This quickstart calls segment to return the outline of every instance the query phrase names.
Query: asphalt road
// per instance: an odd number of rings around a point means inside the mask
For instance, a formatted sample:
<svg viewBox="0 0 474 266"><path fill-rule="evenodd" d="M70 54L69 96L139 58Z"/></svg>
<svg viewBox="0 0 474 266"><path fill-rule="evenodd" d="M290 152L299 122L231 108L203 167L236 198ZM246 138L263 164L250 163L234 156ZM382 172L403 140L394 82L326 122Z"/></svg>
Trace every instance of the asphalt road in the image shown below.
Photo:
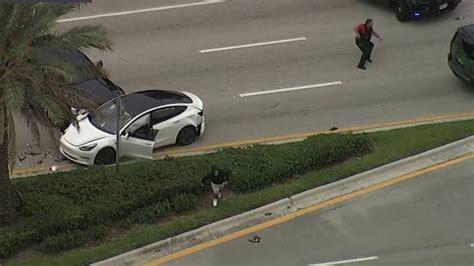
<svg viewBox="0 0 474 266"><path fill-rule="evenodd" d="M153 1L98 0L65 19L142 9L160 8L156 11L64 22L60 24L60 29L86 24L103 24L109 31L116 50L107 54L88 53L95 60L102 59L113 80L128 92L152 88L192 91L203 98L206 107L207 132L195 145L216 144L231 141L341 127L376 123L420 117L474 111L474 92L452 75L447 65L449 43L456 28L461 25L474 23L474 1L465 1L453 12L416 22L400 24L391 11L365 0L227 0L223 2L201 2L197 0L171 0ZM375 21L375 28L383 38L382 42L375 41L374 61L365 72L355 67L360 54L354 43L353 26L371 16ZM338 85L245 97L240 94L321 84L340 81ZM203 50L300 38L304 38L297 41L240 49L202 53ZM31 142L26 126L18 124L19 153L30 150L25 144ZM54 141L44 136L41 151L57 151ZM29 167L44 155L34 155L23 162L23 167ZM455 17L465 17L461 21Z"/></svg>
<svg viewBox="0 0 474 266"><path fill-rule="evenodd" d="M268 228L255 234L261 237L261 242L257 244L247 241L255 235L238 238L214 247L181 258L164 265L195 266L241 265L276 266L306 265L328 263L324 265L438 265L474 265L474 181L473 177L474 165L471 160L458 165L412 179L320 211L302 216L283 224ZM348 260L352 263L339 263Z"/></svg>

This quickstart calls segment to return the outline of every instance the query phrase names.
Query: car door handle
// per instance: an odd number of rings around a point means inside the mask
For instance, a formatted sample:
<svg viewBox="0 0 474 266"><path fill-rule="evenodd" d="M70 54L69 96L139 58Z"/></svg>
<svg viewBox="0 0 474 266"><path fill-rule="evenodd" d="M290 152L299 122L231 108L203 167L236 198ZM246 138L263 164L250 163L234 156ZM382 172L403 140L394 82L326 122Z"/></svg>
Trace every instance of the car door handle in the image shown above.
<svg viewBox="0 0 474 266"><path fill-rule="evenodd" d="M172 123L176 124L180 122L180 120L176 121Z"/></svg>

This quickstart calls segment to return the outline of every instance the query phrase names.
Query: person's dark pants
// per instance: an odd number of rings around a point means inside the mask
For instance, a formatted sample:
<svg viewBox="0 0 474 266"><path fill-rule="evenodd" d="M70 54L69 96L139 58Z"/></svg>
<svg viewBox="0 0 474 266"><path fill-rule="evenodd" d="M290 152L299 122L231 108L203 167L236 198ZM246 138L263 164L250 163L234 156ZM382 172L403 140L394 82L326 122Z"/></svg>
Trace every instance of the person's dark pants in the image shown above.
<svg viewBox="0 0 474 266"><path fill-rule="evenodd" d="M358 67L364 67L366 62L366 61L371 60L371 54L374 47L374 45L371 41L356 40L356 44L362 52L362 53Z"/></svg>

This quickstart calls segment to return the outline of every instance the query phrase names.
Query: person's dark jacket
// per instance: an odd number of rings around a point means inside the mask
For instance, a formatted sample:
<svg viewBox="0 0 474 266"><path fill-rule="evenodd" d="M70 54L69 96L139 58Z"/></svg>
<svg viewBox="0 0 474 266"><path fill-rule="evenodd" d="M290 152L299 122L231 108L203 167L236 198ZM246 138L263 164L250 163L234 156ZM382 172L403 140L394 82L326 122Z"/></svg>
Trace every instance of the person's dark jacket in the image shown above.
<svg viewBox="0 0 474 266"><path fill-rule="evenodd" d="M216 170L216 169L212 169L211 172L204 177L201 182L204 184L207 181L209 181L213 183L213 184L220 185L228 181L229 177L229 174L222 170L218 169L217 170L219 171L218 176L214 175L214 170Z"/></svg>

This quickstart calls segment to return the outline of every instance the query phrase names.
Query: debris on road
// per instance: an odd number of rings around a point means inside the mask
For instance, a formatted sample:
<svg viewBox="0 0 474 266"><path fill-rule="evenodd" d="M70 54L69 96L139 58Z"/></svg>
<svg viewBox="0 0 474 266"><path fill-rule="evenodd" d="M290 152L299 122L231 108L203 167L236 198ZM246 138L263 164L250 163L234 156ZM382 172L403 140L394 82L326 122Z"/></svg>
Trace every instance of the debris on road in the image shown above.
<svg viewBox="0 0 474 266"><path fill-rule="evenodd" d="M254 243L259 243L261 240L262 239L258 236L254 236L253 238L248 240L249 242Z"/></svg>
<svg viewBox="0 0 474 266"><path fill-rule="evenodd" d="M53 173L57 172L58 169L56 165L54 165L50 168Z"/></svg>
<svg viewBox="0 0 474 266"><path fill-rule="evenodd" d="M41 155L41 153L39 152L31 152L27 153L29 157Z"/></svg>

